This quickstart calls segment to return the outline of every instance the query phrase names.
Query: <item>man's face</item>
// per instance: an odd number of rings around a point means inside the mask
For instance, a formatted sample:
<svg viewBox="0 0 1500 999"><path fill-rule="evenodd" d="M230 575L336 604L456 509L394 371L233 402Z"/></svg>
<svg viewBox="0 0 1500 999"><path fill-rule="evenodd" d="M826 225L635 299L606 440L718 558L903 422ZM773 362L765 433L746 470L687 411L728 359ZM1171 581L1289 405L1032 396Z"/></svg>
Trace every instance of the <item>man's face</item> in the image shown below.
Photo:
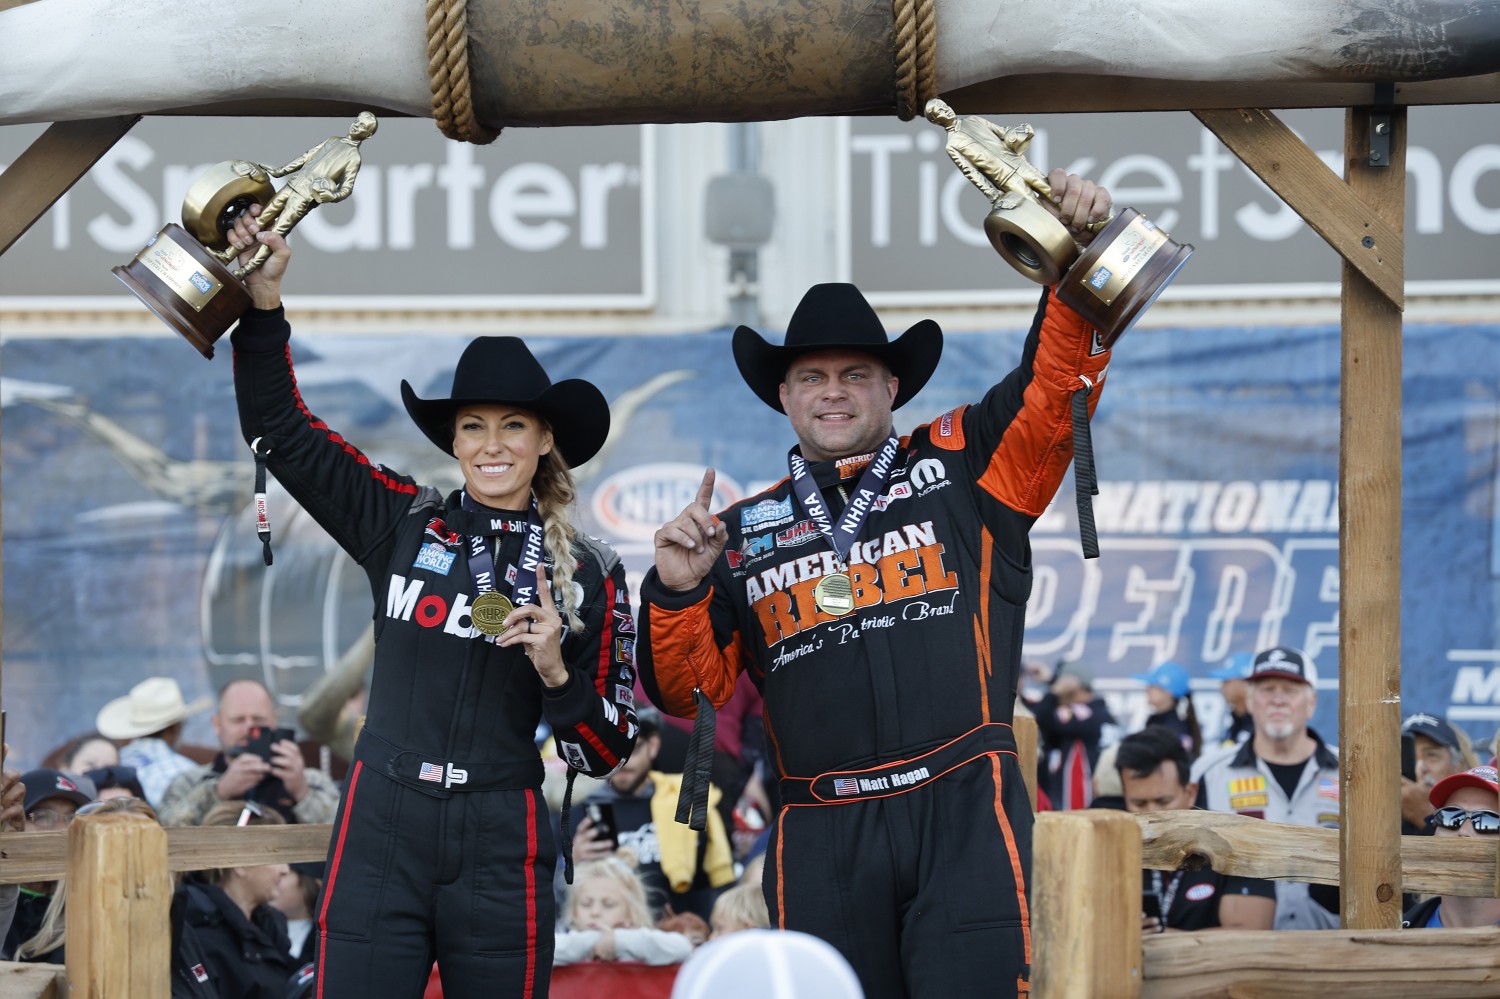
<svg viewBox="0 0 1500 999"><path fill-rule="evenodd" d="M1438 781L1463 769L1462 761L1455 758L1454 752L1448 747L1427 736L1420 734L1414 734L1415 750L1415 771L1418 782L1430 787L1435 786Z"/></svg>
<svg viewBox="0 0 1500 999"><path fill-rule="evenodd" d="M212 721L222 749L229 749L243 744L248 740L251 729L257 727L274 727L277 721L274 705L267 691L259 685L251 682L237 682L230 685L221 696L218 712L213 716Z"/></svg>
<svg viewBox="0 0 1500 999"><path fill-rule="evenodd" d="M868 353L845 350L825 350L801 355L793 361L780 388L780 399L801 445L804 458L812 462L867 453L876 450L889 434L892 426L892 406L899 383L884 364Z"/></svg>
<svg viewBox="0 0 1500 999"><path fill-rule="evenodd" d="M1149 775L1142 777L1127 768L1120 771L1126 808L1130 813L1135 813L1187 809L1191 808L1196 800L1197 786L1193 781L1185 785L1181 783L1175 760L1165 760Z"/></svg>
<svg viewBox="0 0 1500 999"><path fill-rule="evenodd" d="M1486 810L1500 812L1500 795L1485 788L1470 786L1454 790L1444 802L1444 806L1456 807L1471 811L1476 810ZM1481 835L1474 831L1472 819L1457 830L1448 830L1438 825L1434 830L1434 836L1457 837L1471 837ZM1487 837L1492 841L1496 838L1492 835Z"/></svg>
<svg viewBox="0 0 1500 999"><path fill-rule="evenodd" d="M608 778L610 785L621 795L635 795L645 783L660 749L661 742L658 733L638 739L631 755L625 763Z"/></svg>
<svg viewBox="0 0 1500 999"><path fill-rule="evenodd" d="M65 829L79 807L74 801L64 798L48 798L38 803L26 814L25 826L26 832L39 831L52 831Z"/></svg>
<svg viewBox="0 0 1500 999"><path fill-rule="evenodd" d="M1304 734L1316 704L1316 691L1309 685L1295 680L1272 677L1249 682L1248 706L1258 732L1274 739L1286 739Z"/></svg>

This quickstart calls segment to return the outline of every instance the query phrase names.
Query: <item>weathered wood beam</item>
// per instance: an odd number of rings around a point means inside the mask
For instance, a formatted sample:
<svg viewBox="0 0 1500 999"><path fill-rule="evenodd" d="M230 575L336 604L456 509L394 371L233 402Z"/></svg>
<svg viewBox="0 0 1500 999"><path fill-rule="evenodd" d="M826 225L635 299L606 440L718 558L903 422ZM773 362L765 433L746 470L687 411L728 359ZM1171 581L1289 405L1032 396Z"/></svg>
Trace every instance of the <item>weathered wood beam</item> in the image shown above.
<svg viewBox="0 0 1500 999"><path fill-rule="evenodd" d="M1041 813L1037 818L1033 840L1033 962L1032 993L1039 999L1083 999L1106 996L1116 999L1132 999L1139 994L1141 979L1141 839L1129 813L1101 809Z"/></svg>
<svg viewBox="0 0 1500 999"><path fill-rule="evenodd" d="M171 940L169 915L174 887L166 865L167 838L162 827L144 814L104 813L81 816L68 831L68 894L66 963L67 993L73 999L112 999L119 996L166 997L171 993Z"/></svg>
<svg viewBox="0 0 1500 999"><path fill-rule="evenodd" d="M0 999L56 999L65 994L65 969L58 965L11 962L0 962Z"/></svg>
<svg viewBox="0 0 1500 999"><path fill-rule="evenodd" d="M285 826L208 827L176 827L167 829L168 853L167 865L171 871L186 871L254 864L307 862L325 859L331 832L329 824L296 824ZM22 883L57 879L65 874L67 831L9 834L0 845L0 883Z"/></svg>
<svg viewBox="0 0 1500 999"><path fill-rule="evenodd" d="M1194 810L1136 814L1143 836L1142 866L1166 870L1207 865L1219 873L1266 879L1339 884L1339 835L1336 830L1274 823L1235 814ZM1475 838L1408 836L1399 841L1402 891L1484 897L1492 895L1497 860L1493 845Z"/></svg>
<svg viewBox="0 0 1500 999"><path fill-rule="evenodd" d="M139 120L140 116L123 117L54 123L40 136L0 175L0 255L7 250Z"/></svg>
<svg viewBox="0 0 1500 999"><path fill-rule="evenodd" d="M1238 999L1284 999L1288 997L1365 997L1420 996L1424 999L1500 997L1500 928L1411 931L1229 931L1151 935L1143 941L1144 999L1182 999L1230 995Z"/></svg>
<svg viewBox="0 0 1500 999"><path fill-rule="evenodd" d="M1393 296L1371 272L1346 256L1342 277L1339 499L1339 706L1341 787L1340 814L1342 928L1353 930L1396 929L1401 920L1400 821L1401 594L1400 587L1402 516L1402 298ZM1370 162L1372 109L1351 108L1346 112L1345 173L1350 196L1394 229L1395 241L1383 243L1368 229L1383 265L1378 275L1401 274L1407 121L1405 108L1382 109L1390 151L1378 167Z"/></svg>
<svg viewBox="0 0 1500 999"><path fill-rule="evenodd" d="M942 95L960 113L1030 114L1084 112L1109 113L1264 107L1281 109L1360 106L1374 102L1374 83L1307 83L1185 81L1070 74L1041 75L1003 77L948 91ZM1485 75L1396 84L1394 103L1404 106L1500 103L1500 72Z"/></svg>
<svg viewBox="0 0 1500 999"><path fill-rule="evenodd" d="M1398 308L1404 305L1404 255L1399 201L1395 219L1390 221L1324 164L1313 151L1272 112L1263 108L1242 108L1230 110L1196 110L1195 116L1310 225L1327 243Z"/></svg>

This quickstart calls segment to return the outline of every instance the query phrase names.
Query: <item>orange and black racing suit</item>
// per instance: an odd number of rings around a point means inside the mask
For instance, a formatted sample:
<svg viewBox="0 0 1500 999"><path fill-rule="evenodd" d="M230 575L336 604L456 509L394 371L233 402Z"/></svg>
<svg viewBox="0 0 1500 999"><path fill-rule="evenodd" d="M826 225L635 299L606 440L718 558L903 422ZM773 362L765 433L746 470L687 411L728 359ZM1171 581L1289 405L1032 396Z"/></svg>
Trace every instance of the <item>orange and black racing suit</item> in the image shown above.
<svg viewBox="0 0 1500 999"><path fill-rule="evenodd" d="M269 469L324 529L366 570L375 598L376 647L367 714L335 821L324 885L315 915L320 949L318 999L421 996L435 958L449 999L547 996L554 938L553 875L557 853L542 789L543 767L533 737L542 716L550 723L562 757L574 768L602 778L630 755L636 734L633 694L634 626L620 558L602 543L581 537L573 546L581 628L567 630L561 648L571 676L563 687L549 691L519 647L500 647L483 639L468 613L476 591L467 562L467 534L494 536L497 567L520 565L526 513L462 509L459 500L373 463L309 411L297 390L290 361L289 328L279 310L249 312L233 334L236 390L244 435L268 452Z"/></svg>
<svg viewBox="0 0 1500 999"><path fill-rule="evenodd" d="M1027 901L1032 818L1011 733L1026 603L1031 589L1030 527L1050 502L1072 457L1071 399L1087 380L1091 413L1108 360L1089 325L1048 293L1028 335L1021 363L975 405L960 406L903 438L883 489L848 559L856 609L842 617L818 610L813 592L821 576L838 570L831 545L801 508L788 479L721 512L729 537L725 552L695 591L669 592L651 569L642 586L640 669L647 694L669 714L692 717L695 687L718 706L730 698L738 672L747 668L764 695L767 742L784 797L767 856L765 891L774 923L824 937L851 961L868 997L993 995L1010 987L1029 993L1030 937ZM809 466L835 518L869 456Z"/></svg>

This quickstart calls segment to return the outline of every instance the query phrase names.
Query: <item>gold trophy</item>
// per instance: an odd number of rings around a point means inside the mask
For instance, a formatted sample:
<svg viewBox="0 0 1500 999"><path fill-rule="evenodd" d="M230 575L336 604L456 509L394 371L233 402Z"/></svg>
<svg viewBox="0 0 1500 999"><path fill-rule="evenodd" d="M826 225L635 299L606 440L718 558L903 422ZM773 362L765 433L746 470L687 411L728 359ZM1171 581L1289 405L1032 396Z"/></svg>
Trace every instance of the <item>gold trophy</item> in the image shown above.
<svg viewBox="0 0 1500 999"><path fill-rule="evenodd" d="M281 168L244 160L220 162L194 181L183 200L182 226L168 222L129 263L111 270L142 302L207 358L213 357L215 341L250 307L251 299L241 280L270 257L270 249L262 245L246 264L230 270L238 253L228 242L227 234L237 217L254 203L263 206L259 219L262 228L285 236L315 205L343 201L351 193L361 162L359 143L374 134L379 124L373 113L361 112L345 136L332 136ZM278 191L269 181L294 173Z"/></svg>
<svg viewBox="0 0 1500 999"><path fill-rule="evenodd" d="M1028 124L1002 128L979 116L958 116L943 100L934 98L926 104L925 117L948 130L945 151L964 175L990 200L992 207L983 224L994 249L1022 275L1038 283L1057 287L1057 296L1098 329L1106 348L1127 331L1174 277L1194 251L1192 244L1178 243L1133 208L1088 225L1095 236L1089 247L1081 249L1061 222L1044 208L1038 198L1052 196L1044 175L1024 157L1034 132Z"/></svg>

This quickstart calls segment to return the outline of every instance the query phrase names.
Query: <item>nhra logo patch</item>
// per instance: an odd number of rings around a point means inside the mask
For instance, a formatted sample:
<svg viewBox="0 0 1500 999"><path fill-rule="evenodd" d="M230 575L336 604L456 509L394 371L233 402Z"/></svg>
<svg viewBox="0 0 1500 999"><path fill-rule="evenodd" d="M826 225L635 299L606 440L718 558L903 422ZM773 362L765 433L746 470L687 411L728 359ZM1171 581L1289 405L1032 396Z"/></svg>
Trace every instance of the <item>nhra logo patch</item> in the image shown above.
<svg viewBox="0 0 1500 999"><path fill-rule="evenodd" d="M456 553L449 551L434 542L423 545L419 551L413 564L413 568L427 570L443 575L448 574L456 558Z"/></svg>

